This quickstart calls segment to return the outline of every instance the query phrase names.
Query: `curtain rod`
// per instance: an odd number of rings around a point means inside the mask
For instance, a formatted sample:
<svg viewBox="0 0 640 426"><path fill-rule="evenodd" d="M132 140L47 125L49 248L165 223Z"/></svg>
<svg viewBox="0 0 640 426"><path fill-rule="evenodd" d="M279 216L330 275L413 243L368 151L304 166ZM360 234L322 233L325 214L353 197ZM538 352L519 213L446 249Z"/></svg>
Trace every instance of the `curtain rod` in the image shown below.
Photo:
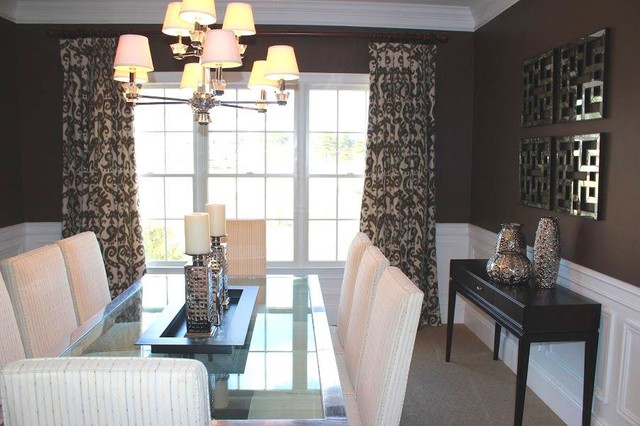
<svg viewBox="0 0 640 426"><path fill-rule="evenodd" d="M397 31L391 32L369 31L340 31L322 30L294 31L260 30L258 36L277 37L289 37L352 38L367 38L374 42L386 42L409 43L426 44L445 43L449 40L447 33L413 32L407 32ZM148 37L171 37L159 32L154 32L147 30L143 31L132 29L106 29L77 28L73 29L51 29L47 30L47 35L52 38L67 39L91 37L104 38L115 38L122 34L133 33L147 36Z"/></svg>

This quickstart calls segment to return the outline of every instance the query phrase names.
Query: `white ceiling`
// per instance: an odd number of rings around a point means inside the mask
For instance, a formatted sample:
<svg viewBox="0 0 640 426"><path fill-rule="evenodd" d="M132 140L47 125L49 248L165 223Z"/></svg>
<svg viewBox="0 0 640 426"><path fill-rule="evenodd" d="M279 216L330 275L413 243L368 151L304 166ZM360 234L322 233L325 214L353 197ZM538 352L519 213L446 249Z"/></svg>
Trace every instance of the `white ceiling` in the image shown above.
<svg viewBox="0 0 640 426"><path fill-rule="evenodd" d="M245 0L252 4L256 23L261 24L348 26L357 27L375 27L434 30L474 31L517 2L518 0L325 0ZM17 23L62 24L156 23L161 24L168 0L0 0L0 16ZM220 21L228 0L217 0L216 5Z"/></svg>

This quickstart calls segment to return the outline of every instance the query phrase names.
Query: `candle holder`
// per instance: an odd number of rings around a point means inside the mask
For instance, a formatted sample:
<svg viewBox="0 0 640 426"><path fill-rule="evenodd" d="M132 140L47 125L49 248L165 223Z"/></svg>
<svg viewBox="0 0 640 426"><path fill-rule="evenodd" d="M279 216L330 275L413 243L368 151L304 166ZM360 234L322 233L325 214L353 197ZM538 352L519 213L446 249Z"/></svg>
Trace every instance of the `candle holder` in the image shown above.
<svg viewBox="0 0 640 426"><path fill-rule="evenodd" d="M221 242L221 236L211 236L211 248L210 257L213 268L215 268L217 272L217 279L215 280L217 284L217 288L214 289L220 307L225 310L229 308L230 299L228 293L229 281L226 244Z"/></svg>
<svg viewBox="0 0 640 426"><path fill-rule="evenodd" d="M196 254L192 256L192 262L185 265L185 296L187 331L186 336L192 338L211 337L215 332L220 324L220 311L215 297L214 288L214 283L211 272L212 269L211 260L206 254Z"/></svg>

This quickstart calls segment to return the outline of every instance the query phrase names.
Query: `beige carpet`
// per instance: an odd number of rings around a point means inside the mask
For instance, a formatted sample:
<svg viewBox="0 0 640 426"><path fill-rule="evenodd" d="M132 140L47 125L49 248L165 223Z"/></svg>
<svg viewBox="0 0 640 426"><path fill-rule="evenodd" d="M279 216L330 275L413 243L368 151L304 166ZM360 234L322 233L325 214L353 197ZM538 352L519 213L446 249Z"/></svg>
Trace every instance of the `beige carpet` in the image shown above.
<svg viewBox="0 0 640 426"><path fill-rule="evenodd" d="M425 425L468 425L477 426L512 425L515 395L515 375L502 361L493 361L491 350L463 325L455 325L451 358L451 363L444 362L446 326L421 328L418 332L413 355L401 421L402 426ZM523 425L565 425L529 388L526 393Z"/></svg>

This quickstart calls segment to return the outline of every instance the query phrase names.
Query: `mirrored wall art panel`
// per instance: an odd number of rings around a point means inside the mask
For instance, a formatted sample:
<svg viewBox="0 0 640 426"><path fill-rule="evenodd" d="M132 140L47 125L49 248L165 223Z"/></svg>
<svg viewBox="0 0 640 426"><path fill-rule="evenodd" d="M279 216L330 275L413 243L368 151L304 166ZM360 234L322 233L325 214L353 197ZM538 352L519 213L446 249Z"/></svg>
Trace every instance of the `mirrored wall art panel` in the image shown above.
<svg viewBox="0 0 640 426"><path fill-rule="evenodd" d="M560 123L603 118L605 113L606 90L607 42L607 28L578 39L564 46L559 49L558 104L556 111L556 122Z"/></svg>
<svg viewBox="0 0 640 426"><path fill-rule="evenodd" d="M551 137L540 137L538 138L529 138L520 140L519 161L519 175L520 197L521 205L546 209L551 209Z"/></svg>
<svg viewBox="0 0 640 426"><path fill-rule="evenodd" d="M522 106L521 125L527 127L547 124L551 124L553 120L554 79L554 55L552 49L540 55L527 60L523 63L522 76Z"/></svg>
<svg viewBox="0 0 640 426"><path fill-rule="evenodd" d="M572 136L560 137L556 138L556 163L555 167L556 189L556 211L568 213L574 216L599 219L599 197L601 138L601 134L587 134Z"/></svg>

